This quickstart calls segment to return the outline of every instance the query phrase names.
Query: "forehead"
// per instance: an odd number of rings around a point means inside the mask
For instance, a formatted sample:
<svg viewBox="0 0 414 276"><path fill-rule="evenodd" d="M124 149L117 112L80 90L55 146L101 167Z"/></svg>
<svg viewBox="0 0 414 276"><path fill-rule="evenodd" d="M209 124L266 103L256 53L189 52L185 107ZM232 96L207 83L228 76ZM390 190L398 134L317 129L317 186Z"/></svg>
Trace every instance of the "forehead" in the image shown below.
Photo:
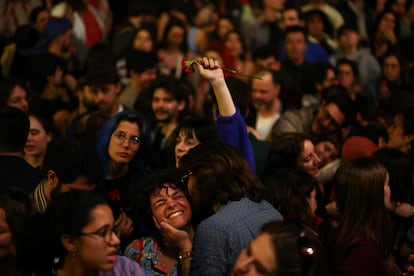
<svg viewBox="0 0 414 276"><path fill-rule="evenodd" d="M98 205L93 209L92 209L90 213L90 217L91 219L89 224L87 226L92 225L95 227L99 227L105 225L110 225L112 224L114 219L113 218L112 212L108 205L104 204L100 204L102 205Z"/></svg>
<svg viewBox="0 0 414 276"><path fill-rule="evenodd" d="M145 29L142 29L137 32L136 37L149 37L150 35L149 31Z"/></svg>
<svg viewBox="0 0 414 276"><path fill-rule="evenodd" d="M130 122L125 120L121 120L123 121L120 121L115 130L119 130L133 132L139 132L139 127L137 123L135 122Z"/></svg>
<svg viewBox="0 0 414 276"><path fill-rule="evenodd" d="M19 85L15 85L13 89L11 91L10 97L13 96L19 96L23 94L26 95L26 91Z"/></svg>
<svg viewBox="0 0 414 276"><path fill-rule="evenodd" d="M399 65L399 61L396 56L390 55L392 56L388 56L384 59L384 63L398 63Z"/></svg>
<svg viewBox="0 0 414 276"><path fill-rule="evenodd" d="M91 90L95 92L97 91L104 90L111 90L111 89L115 90L116 84L112 83L100 83L102 84L98 84L92 85L90 86Z"/></svg>
<svg viewBox="0 0 414 276"><path fill-rule="evenodd" d="M295 32L289 32L286 37L286 41L295 40L300 40L304 42L305 42L305 36L302 32L298 31L293 31Z"/></svg>
<svg viewBox="0 0 414 276"><path fill-rule="evenodd" d="M182 138L187 138L191 139L196 138L196 134L194 129L186 127L184 127L180 129L178 136Z"/></svg>
<svg viewBox="0 0 414 276"><path fill-rule="evenodd" d="M283 12L283 17L286 21L288 19L290 20L295 19L299 19L299 16L297 10L293 9L288 9Z"/></svg>
<svg viewBox="0 0 414 276"><path fill-rule="evenodd" d="M314 150L314 146L312 142L313 141L307 140L305 140L303 144L303 154L308 154Z"/></svg>
<svg viewBox="0 0 414 276"><path fill-rule="evenodd" d="M351 71L352 69L350 65L351 64L345 63L340 64L338 66L338 70L341 71Z"/></svg>
<svg viewBox="0 0 414 276"><path fill-rule="evenodd" d="M164 196L169 196L175 192L183 192L173 184L171 183L162 183L164 184L160 187L157 187L151 195L151 198L155 197Z"/></svg>
<svg viewBox="0 0 414 276"><path fill-rule="evenodd" d="M240 37L238 33L234 32L230 32L227 37L227 40L240 40Z"/></svg>
<svg viewBox="0 0 414 276"><path fill-rule="evenodd" d="M172 93L167 90L163 87L159 87L154 90L153 97L156 98L173 98L173 97Z"/></svg>
<svg viewBox="0 0 414 276"><path fill-rule="evenodd" d="M39 127L43 128L43 127L38 119L39 118L34 117L36 116L30 115L29 114L30 127L33 128L37 127L38 129Z"/></svg>
<svg viewBox="0 0 414 276"><path fill-rule="evenodd" d="M176 25L174 26L170 29L170 33L174 33L175 34L179 33L180 34L184 33L184 29L180 26Z"/></svg>

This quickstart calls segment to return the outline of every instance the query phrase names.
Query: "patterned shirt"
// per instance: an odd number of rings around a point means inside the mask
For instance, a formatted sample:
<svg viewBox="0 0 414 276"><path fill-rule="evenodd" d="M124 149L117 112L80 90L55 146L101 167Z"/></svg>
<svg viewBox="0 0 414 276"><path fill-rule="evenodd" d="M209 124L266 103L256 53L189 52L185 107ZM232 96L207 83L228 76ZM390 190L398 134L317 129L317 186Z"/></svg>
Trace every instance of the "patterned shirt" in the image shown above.
<svg viewBox="0 0 414 276"><path fill-rule="evenodd" d="M168 275L171 276L178 276L178 260L176 263L171 274L168 274L164 267L162 265L160 261L157 257L157 251L159 248L157 243L152 237L148 236L136 240L129 244L125 250L124 255L137 262L144 270L147 275L162 276Z"/></svg>

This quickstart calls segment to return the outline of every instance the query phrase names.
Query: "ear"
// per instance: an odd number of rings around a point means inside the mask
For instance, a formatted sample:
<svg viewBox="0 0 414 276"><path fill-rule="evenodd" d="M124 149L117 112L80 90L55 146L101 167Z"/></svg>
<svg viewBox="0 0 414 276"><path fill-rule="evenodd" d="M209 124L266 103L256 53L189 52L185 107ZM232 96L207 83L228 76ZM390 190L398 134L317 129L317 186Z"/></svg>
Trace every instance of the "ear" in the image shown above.
<svg viewBox="0 0 414 276"><path fill-rule="evenodd" d="M119 81L116 85L116 94L120 94L121 90L121 84Z"/></svg>
<svg viewBox="0 0 414 276"><path fill-rule="evenodd" d="M47 141L48 143L51 142L54 136L52 132L48 132L50 133L47 133Z"/></svg>
<svg viewBox="0 0 414 276"><path fill-rule="evenodd" d="M60 240L63 245L66 249L67 251L72 252L76 252L77 250L77 246L74 238L71 236L67 234L65 234L61 236Z"/></svg>
<svg viewBox="0 0 414 276"><path fill-rule="evenodd" d="M48 170L47 174L47 178L43 185L44 185L44 190L46 198L50 199L51 197L51 191L58 186L59 182L59 180L56 174L53 170Z"/></svg>
<svg viewBox="0 0 414 276"><path fill-rule="evenodd" d="M275 90L276 97L279 97L281 88L281 85L280 84L276 84L274 88Z"/></svg>
<svg viewBox="0 0 414 276"><path fill-rule="evenodd" d="M178 104L178 109L179 111L183 111L185 109L186 105L186 101L182 100L183 101L179 101Z"/></svg>
<svg viewBox="0 0 414 276"><path fill-rule="evenodd" d="M318 83L315 83L315 86L318 91L321 91L322 89L322 84Z"/></svg>
<svg viewBox="0 0 414 276"><path fill-rule="evenodd" d="M407 144L411 144L411 143L414 139L414 134L407 134L409 135L404 135L404 139Z"/></svg>

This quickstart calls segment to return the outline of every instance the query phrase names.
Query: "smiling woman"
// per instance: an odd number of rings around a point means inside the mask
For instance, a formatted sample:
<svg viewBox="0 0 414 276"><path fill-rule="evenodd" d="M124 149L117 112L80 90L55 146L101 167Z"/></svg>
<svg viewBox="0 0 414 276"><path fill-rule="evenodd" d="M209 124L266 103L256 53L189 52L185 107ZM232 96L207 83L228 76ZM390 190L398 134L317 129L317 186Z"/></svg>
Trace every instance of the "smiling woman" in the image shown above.
<svg viewBox="0 0 414 276"><path fill-rule="evenodd" d="M191 258L192 241L194 233L191 224L192 212L190 204L185 191L187 186L188 174L184 175L180 170L176 169L156 171L151 174L141 183L137 186L138 190L136 192L134 210L138 217L146 226L151 228L154 234L134 241L126 248L124 255L130 258L140 264L148 275L187 275Z"/></svg>

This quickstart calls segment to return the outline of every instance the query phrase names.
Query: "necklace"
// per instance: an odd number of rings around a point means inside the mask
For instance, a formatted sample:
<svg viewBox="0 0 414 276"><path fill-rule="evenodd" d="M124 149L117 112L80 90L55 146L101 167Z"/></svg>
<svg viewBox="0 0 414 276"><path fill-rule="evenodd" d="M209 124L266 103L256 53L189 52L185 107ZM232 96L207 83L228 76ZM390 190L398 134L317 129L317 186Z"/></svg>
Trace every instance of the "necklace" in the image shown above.
<svg viewBox="0 0 414 276"><path fill-rule="evenodd" d="M172 260L167 256L162 253L161 248L162 247L157 247L155 251L155 255L156 259L153 266L154 268L167 275L172 275L172 274L175 270L174 271L176 260Z"/></svg>

